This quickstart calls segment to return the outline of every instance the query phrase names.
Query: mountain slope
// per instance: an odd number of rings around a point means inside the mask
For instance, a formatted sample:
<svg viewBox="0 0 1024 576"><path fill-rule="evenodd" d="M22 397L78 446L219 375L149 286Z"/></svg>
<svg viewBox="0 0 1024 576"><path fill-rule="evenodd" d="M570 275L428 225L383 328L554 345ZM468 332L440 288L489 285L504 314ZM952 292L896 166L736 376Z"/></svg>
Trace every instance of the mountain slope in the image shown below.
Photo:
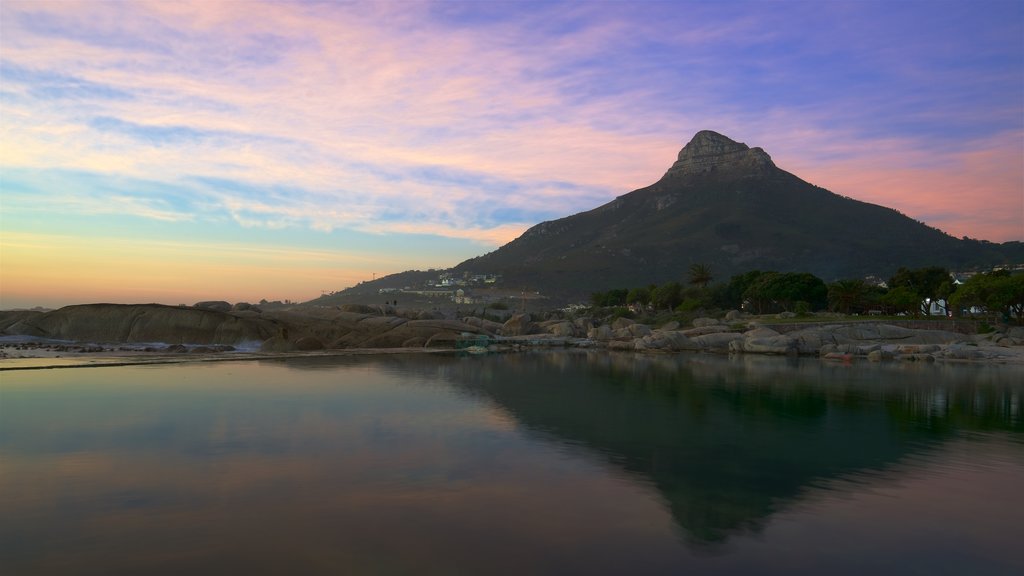
<svg viewBox="0 0 1024 576"><path fill-rule="evenodd" d="M775 166L768 154L711 131L700 131L680 152L677 160L659 181L592 210L534 226L518 238L495 251L459 264L454 270L503 274L507 286L527 288L561 296L581 295L591 291L684 279L691 264L708 264L718 280L752 269L811 272L827 280L873 274L887 277L900 266L913 267L931 265L963 268L1024 261L1024 245L1018 241L1002 244L957 239L890 209L846 198L810 184Z"/></svg>

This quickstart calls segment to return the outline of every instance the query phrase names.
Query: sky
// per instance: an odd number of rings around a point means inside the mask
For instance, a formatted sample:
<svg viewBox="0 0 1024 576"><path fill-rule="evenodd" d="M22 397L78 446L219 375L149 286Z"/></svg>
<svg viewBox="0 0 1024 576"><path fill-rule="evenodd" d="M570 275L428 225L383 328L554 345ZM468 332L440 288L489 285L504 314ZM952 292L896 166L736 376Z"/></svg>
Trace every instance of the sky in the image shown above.
<svg viewBox="0 0 1024 576"><path fill-rule="evenodd" d="M779 167L843 196L891 207L950 234L994 241L1024 240L1024 1L472 2L44 1L4 0L0 5L0 309L92 302L303 301L393 272L448 267L501 246L536 223L585 211L658 180L694 133L706 128L767 151Z"/></svg>

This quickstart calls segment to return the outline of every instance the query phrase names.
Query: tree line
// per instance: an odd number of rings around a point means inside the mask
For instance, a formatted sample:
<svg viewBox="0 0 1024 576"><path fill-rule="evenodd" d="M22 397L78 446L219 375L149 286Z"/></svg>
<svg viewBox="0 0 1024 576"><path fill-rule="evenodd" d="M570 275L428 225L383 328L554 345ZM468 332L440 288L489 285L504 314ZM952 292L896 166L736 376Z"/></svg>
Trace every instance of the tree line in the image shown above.
<svg viewBox="0 0 1024 576"><path fill-rule="evenodd" d="M715 309L741 309L760 314L784 312L802 313L825 310L851 315L878 313L883 314L928 315L934 301L943 304L938 309L951 315L982 314L1004 321L1024 319L1024 274L1000 270L975 274L961 284L955 284L949 270L943 267L901 268L889 279L885 286L875 285L862 279L844 279L829 283L808 272L752 271L733 276L726 282L714 284L709 266L696 264L690 267L688 280L592 293L591 304L601 307L640 306L648 309L684 312Z"/></svg>

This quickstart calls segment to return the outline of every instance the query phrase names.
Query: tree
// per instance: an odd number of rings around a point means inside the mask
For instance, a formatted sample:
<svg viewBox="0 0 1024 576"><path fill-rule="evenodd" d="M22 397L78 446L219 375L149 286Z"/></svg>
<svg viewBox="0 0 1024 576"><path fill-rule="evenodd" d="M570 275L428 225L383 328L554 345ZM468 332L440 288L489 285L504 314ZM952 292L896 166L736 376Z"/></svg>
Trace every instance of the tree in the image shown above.
<svg viewBox="0 0 1024 576"><path fill-rule="evenodd" d="M626 299L626 303L629 304L638 303L644 305L648 304L651 299L651 290L645 287L640 287L629 290Z"/></svg>
<svg viewBox="0 0 1024 576"><path fill-rule="evenodd" d="M809 273L789 273L767 272L757 277L744 293L744 298L749 299L759 313L772 312L780 309L788 311L793 309L796 303L802 301L807 303L807 307L813 310L821 309L827 306L827 287L821 279Z"/></svg>
<svg viewBox="0 0 1024 576"><path fill-rule="evenodd" d="M1017 323L1024 323L1024 274L1011 275L1006 271L993 271L995 272L977 274L973 276L957 289L950 299L953 309L958 311L976 307L985 309L992 313L999 314L1006 320L1016 319Z"/></svg>
<svg viewBox="0 0 1024 576"><path fill-rule="evenodd" d="M591 301L594 306L599 307L603 307L622 306L626 304L626 298L629 291L625 289L613 289L606 292L596 292L591 294Z"/></svg>
<svg viewBox="0 0 1024 576"><path fill-rule="evenodd" d="M845 314L858 313L862 312L867 304L870 287L861 279L849 279L834 282L828 286L827 298L830 309Z"/></svg>
<svg viewBox="0 0 1024 576"><path fill-rule="evenodd" d="M690 277L689 283L702 289L706 288L713 278L710 269L706 264L692 264L689 271Z"/></svg>
<svg viewBox="0 0 1024 576"><path fill-rule="evenodd" d="M744 302L744 295L748 288L763 274L768 273L758 270L754 270L743 274L731 276L729 283L723 287L714 290L714 303L718 306L725 309L742 309Z"/></svg>
<svg viewBox="0 0 1024 576"><path fill-rule="evenodd" d="M653 304L658 308L666 308L670 310L675 308L681 302L682 286L677 282L668 282L659 286L652 292L651 297Z"/></svg>
<svg viewBox="0 0 1024 576"><path fill-rule="evenodd" d="M881 299L881 303L892 313L901 313L916 314L920 312L922 299L918 293L906 286L899 286L888 291Z"/></svg>
<svg viewBox="0 0 1024 576"><path fill-rule="evenodd" d="M902 287L912 290L918 297L919 307L923 315L928 313L928 301L948 298L954 292L950 272L945 268L933 266L911 270L901 266L888 283L890 290Z"/></svg>

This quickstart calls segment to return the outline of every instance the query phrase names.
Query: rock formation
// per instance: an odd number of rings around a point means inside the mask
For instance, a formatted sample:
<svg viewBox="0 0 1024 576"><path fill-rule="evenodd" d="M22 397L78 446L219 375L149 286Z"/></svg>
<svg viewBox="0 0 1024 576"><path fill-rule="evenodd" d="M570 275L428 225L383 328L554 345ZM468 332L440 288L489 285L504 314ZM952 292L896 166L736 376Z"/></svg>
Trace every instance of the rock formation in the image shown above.
<svg viewBox="0 0 1024 576"><path fill-rule="evenodd" d="M717 171L753 172L775 167L769 155L760 148L750 148L745 144L736 142L716 132L705 130L697 133L689 143L679 152L677 161L666 172L665 177L675 177Z"/></svg>

